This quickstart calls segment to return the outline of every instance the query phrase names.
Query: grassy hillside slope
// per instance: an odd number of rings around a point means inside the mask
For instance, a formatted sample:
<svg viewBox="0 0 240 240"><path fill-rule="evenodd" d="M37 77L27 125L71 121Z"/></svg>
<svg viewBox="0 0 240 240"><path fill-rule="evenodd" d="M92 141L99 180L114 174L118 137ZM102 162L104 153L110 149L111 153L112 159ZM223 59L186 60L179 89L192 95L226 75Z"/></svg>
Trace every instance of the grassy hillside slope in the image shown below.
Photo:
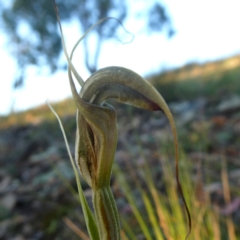
<svg viewBox="0 0 240 240"><path fill-rule="evenodd" d="M222 98L234 93L240 94L240 54L223 60L201 64L194 63L187 65L177 69L154 75L147 77L147 78L159 91L167 101L190 100L199 97L207 97L214 100L222 99ZM44 120L56 120L46 104L45 105L19 113L13 113L8 116L0 116L0 129L6 128L10 126L18 124L22 125L28 123L36 124ZM53 104L54 109L58 112L59 116L74 115L76 110L72 99L66 99L66 100Z"/></svg>
<svg viewBox="0 0 240 240"><path fill-rule="evenodd" d="M168 71L159 75L154 75L149 77L149 81L155 86L167 101L178 100L185 100L192 99L198 97L208 97L218 99L233 93L237 93L240 94L240 54L232 57L214 62L210 62L203 64L192 63L172 71Z"/></svg>

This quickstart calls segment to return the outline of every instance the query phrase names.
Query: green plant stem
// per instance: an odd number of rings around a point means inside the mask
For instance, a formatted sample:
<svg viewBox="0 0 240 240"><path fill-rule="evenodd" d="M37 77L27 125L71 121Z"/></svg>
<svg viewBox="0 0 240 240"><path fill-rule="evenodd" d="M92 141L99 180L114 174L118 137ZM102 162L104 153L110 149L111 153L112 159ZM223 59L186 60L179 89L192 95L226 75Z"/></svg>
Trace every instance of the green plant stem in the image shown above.
<svg viewBox="0 0 240 240"><path fill-rule="evenodd" d="M112 195L111 187L107 186L105 187L93 190L93 202L96 218L99 231L100 237L101 240L120 240L120 223L117 209L113 194Z"/></svg>

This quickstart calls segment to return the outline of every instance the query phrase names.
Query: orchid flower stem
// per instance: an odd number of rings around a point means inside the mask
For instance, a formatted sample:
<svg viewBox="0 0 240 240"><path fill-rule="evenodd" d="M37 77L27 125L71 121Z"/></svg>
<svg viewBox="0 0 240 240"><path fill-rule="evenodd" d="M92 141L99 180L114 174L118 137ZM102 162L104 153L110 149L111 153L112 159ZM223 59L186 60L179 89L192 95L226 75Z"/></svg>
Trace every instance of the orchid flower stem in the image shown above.
<svg viewBox="0 0 240 240"><path fill-rule="evenodd" d="M93 190L93 203L95 211L96 218L99 231L100 239L103 240L113 239L116 240L120 240L120 225L117 208L116 205L110 186L106 186L99 189Z"/></svg>

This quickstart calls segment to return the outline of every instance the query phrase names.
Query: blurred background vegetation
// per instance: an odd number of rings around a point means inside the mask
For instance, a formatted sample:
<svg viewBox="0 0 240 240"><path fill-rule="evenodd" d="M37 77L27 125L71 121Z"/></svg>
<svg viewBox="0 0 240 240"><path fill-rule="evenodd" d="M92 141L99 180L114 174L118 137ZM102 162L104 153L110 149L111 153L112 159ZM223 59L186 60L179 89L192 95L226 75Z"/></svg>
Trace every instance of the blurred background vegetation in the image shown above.
<svg viewBox="0 0 240 240"><path fill-rule="evenodd" d="M226 239L235 240L240 239L240 149L240 56L236 55L228 58L202 64L192 63L177 69L167 70L160 73L149 74L147 78L159 91L169 104L176 121L179 137L181 153L180 162L180 177L190 210L193 223L190 239ZM0 214L0 239L85 239L86 230L80 206L77 197L75 183L60 129L55 118L47 106L42 106L20 112L14 112L7 116L1 116L0 121ZM111 183L120 213L123 228L122 239L184 239L188 229L185 212L175 186L174 159L171 132L166 119L162 113L144 111L111 101L118 113L119 139ZM36 1L16 0L8 3L2 2L0 6L2 13L2 23L9 39L10 50L17 62L20 70L15 76L14 87L19 88L24 82L26 69L31 65L42 67L47 65L52 73L60 68L66 68L65 64L58 63L62 48L53 7L48 1ZM62 21L69 21L73 18L79 20L79 27L84 31L102 17L112 15L124 22L128 15L128 1L80 1L57 1ZM94 72L98 67L99 52L104 41L110 38L122 39L118 35L119 25L114 21L109 21L94 30L97 41L93 54L89 54L90 43L85 39L85 64L90 72ZM146 34L148 30L161 32L170 37L175 33L163 3L155 1L143 15ZM74 154L75 128L75 107L72 99L67 99L52 105L63 121L71 149ZM27 24L32 37L23 36L19 30ZM84 192L90 202L91 192L85 182L82 181Z"/></svg>

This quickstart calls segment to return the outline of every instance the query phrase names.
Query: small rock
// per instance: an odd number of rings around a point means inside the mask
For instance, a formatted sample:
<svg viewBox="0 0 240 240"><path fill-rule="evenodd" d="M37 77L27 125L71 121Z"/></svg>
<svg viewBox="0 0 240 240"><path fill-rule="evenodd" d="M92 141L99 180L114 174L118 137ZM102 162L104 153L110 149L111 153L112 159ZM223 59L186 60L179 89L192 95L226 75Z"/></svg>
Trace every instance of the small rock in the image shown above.
<svg viewBox="0 0 240 240"><path fill-rule="evenodd" d="M11 239L14 240L27 240L21 235L19 234L13 238Z"/></svg>
<svg viewBox="0 0 240 240"><path fill-rule="evenodd" d="M177 102L169 104L169 106L172 111L177 114L181 114L186 111L189 110L190 106L190 102L188 101L184 101L180 102Z"/></svg>
<svg viewBox="0 0 240 240"><path fill-rule="evenodd" d="M3 193L9 185L11 180L12 179L8 176L5 176L5 174L2 178L0 175L0 193Z"/></svg>
<svg viewBox="0 0 240 240"><path fill-rule="evenodd" d="M235 111L239 109L240 109L240 96L236 95L234 95L229 98L229 99L222 102L217 106L217 111L221 112L221 113L225 112L224 113Z"/></svg>
<svg viewBox="0 0 240 240"><path fill-rule="evenodd" d="M176 119L177 124L178 126L182 126L190 122L196 118L196 113L193 109L191 110L185 111L180 117Z"/></svg>
<svg viewBox="0 0 240 240"><path fill-rule="evenodd" d="M4 207L9 210L12 210L14 207L16 203L16 198L15 194L11 193L4 195L0 200L0 204Z"/></svg>
<svg viewBox="0 0 240 240"><path fill-rule="evenodd" d="M33 229L31 225L29 224L25 224L23 228L22 233L25 235L30 235L32 233Z"/></svg>
<svg viewBox="0 0 240 240"><path fill-rule="evenodd" d="M214 182L216 183L211 183L204 187L204 190L208 193L210 194L214 192L218 192L222 191L222 186L220 182Z"/></svg>
<svg viewBox="0 0 240 240"><path fill-rule="evenodd" d="M160 141L161 142L167 142L172 139L172 133L168 130L170 129L165 128L167 129L161 129L161 130L159 129L153 132L152 135L156 142Z"/></svg>
<svg viewBox="0 0 240 240"><path fill-rule="evenodd" d="M234 131L238 134L240 134L240 121L236 123L235 123L233 127Z"/></svg>
<svg viewBox="0 0 240 240"><path fill-rule="evenodd" d="M30 162L33 163L37 163L41 161L45 161L46 159L50 160L59 158L58 150L57 147L53 146L51 147L49 147L46 151L36 154L32 155L30 158Z"/></svg>
<svg viewBox="0 0 240 240"><path fill-rule="evenodd" d="M7 232L8 228L11 224L11 221L9 220L4 220L6 221L1 221L0 224L0 238L3 239L3 238Z"/></svg>
<svg viewBox="0 0 240 240"><path fill-rule="evenodd" d="M235 169L231 171L230 171L228 175L229 175L229 177L233 179L240 178L240 169Z"/></svg>

